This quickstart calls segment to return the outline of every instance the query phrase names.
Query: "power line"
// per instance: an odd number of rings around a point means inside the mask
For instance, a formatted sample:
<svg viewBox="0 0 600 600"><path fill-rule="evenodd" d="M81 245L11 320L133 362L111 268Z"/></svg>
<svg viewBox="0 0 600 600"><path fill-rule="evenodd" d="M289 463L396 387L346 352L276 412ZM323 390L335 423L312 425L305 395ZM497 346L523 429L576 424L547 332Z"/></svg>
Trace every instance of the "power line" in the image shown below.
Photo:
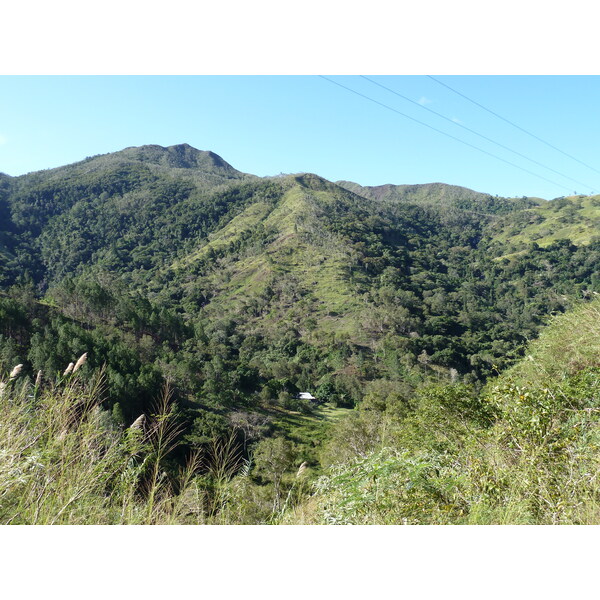
<svg viewBox="0 0 600 600"><path fill-rule="evenodd" d="M428 77L440 85L448 89L479 107L523 132L544 144L548 146L586 167L600 174L600 171L593 167L551 144L509 120L458 91L432 76L428 75Z"/></svg>
<svg viewBox="0 0 600 600"><path fill-rule="evenodd" d="M428 111L447 121L472 133L498 146L531 162L564 178L579 184L591 190L595 190L595 186L591 186L585 183L568 176L529 157L498 142L450 118L428 107L423 105L376 81L366 76L360 76L364 79L375 85L384 89L395 95L400 97L409 102L418 106L423 109Z"/></svg>
<svg viewBox="0 0 600 600"><path fill-rule="evenodd" d="M323 79L346 90L402 116L432 130L492 157L502 162L525 172L536 177L544 180L558 187L571 191L571 189L565 186L513 163L481 148L445 132L425 123L372 98L354 90L323 75L318 75Z"/></svg>

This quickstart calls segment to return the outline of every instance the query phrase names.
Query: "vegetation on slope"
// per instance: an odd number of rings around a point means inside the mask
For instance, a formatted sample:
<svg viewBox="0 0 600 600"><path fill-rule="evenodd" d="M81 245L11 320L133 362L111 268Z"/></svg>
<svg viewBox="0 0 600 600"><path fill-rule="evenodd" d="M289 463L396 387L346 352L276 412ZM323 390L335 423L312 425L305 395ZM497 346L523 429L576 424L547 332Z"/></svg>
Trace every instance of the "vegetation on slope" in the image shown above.
<svg viewBox="0 0 600 600"><path fill-rule="evenodd" d="M502 199L444 184L363 188L354 184L336 185L310 173L262 179L239 173L219 157L185 146L132 148L65 167L16 178L0 178L0 374L22 363L21 377L33 382L39 369L52 381L76 355L88 354L79 376L91 380L102 369L104 392L96 398L105 424L119 442L140 414L153 415L157 391L168 385L179 425L175 447L163 467L172 481L191 455L229 456L232 462L202 519L249 523L278 521L309 492L308 481L330 467L344 473L356 460L383 466L397 477L420 474L408 489L416 495L415 510L384 516L418 522L474 521L478 504L453 480L465 450L494 435L505 401L500 396L488 401L481 389L489 379L516 362L550 317L600 292L600 242L591 238L579 246L568 239L549 240L549 244L526 244L530 214L554 214L555 201L543 205L533 199ZM509 225L523 240L522 246L505 236ZM207 464L194 471L194 478L211 475ZM546 519L523 508L524 520ZM317 401L299 399L300 391L311 391ZM593 209L593 199L582 200L582 211ZM439 489L431 472L445 474ZM486 443L491 448L500 443L493 436ZM349 481L360 480L360 465ZM380 519L367 509L364 518Z"/></svg>
<svg viewBox="0 0 600 600"><path fill-rule="evenodd" d="M600 300L559 316L530 347L528 355L514 367L491 382L478 394L461 384L423 387L411 398L411 411L398 417L381 408L371 415L363 409L363 421L374 424L362 450L333 465L314 485L312 497L289 513L286 522L303 523L364 523L503 524L597 524L600 517L600 487L597 476L600 441ZM341 422L346 438L352 437L347 425Z"/></svg>
<svg viewBox="0 0 600 600"><path fill-rule="evenodd" d="M600 196L574 196L560 198L503 218L491 228L489 233L494 245L506 254L522 251L534 243L544 248L561 239L568 239L578 245L587 244L597 239L600 228Z"/></svg>

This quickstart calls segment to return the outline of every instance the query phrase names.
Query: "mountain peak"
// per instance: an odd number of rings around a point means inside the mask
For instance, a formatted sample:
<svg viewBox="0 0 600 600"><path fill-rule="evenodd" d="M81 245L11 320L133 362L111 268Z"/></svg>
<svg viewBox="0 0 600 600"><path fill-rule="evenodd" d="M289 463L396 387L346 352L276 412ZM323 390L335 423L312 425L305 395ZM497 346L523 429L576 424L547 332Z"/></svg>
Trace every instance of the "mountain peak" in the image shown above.
<svg viewBox="0 0 600 600"><path fill-rule="evenodd" d="M129 147L115 154L124 158L158 165L173 168L213 170L217 169L226 171L232 174L239 172L217 154L211 151L205 151L199 150L186 143L165 147L158 145L146 145L135 147Z"/></svg>
<svg viewBox="0 0 600 600"><path fill-rule="evenodd" d="M138 165L149 168L154 171L167 172L190 178L197 182L216 184L239 179L244 179L252 176L238 171L214 152L198 150L186 143L166 147L154 145L131 146L119 151L87 157L81 161L60 167L32 173L22 176L27 178L31 181L58 180L66 176L72 177L84 174L107 172L124 167L131 167Z"/></svg>

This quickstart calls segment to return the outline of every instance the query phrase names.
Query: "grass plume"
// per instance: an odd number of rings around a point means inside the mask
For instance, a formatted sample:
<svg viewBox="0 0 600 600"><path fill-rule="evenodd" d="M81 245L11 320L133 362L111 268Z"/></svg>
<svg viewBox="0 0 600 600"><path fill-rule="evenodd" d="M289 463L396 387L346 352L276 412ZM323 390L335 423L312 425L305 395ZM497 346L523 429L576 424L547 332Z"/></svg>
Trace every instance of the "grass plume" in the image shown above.
<svg viewBox="0 0 600 600"><path fill-rule="evenodd" d="M3 380L4 393L0 395L0 410L3 416L0 432L0 524L152 524L187 522L202 522L205 513L200 495L194 502L193 489L197 488L198 458L193 456L178 477L165 477L164 461L177 444L179 427L174 417L170 389L165 389L145 427L133 427L123 430L116 426L101 404L104 393L104 375L102 371L89 379L68 378L42 384L39 374L35 382L25 381L23 386L9 386Z"/></svg>

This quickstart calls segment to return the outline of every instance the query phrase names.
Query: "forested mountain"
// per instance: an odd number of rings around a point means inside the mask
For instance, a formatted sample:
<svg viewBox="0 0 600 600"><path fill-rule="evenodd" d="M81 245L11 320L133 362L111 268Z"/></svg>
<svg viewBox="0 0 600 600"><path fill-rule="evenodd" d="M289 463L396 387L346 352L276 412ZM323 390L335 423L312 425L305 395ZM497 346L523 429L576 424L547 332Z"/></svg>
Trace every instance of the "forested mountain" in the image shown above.
<svg viewBox="0 0 600 600"><path fill-rule="evenodd" d="M498 214L511 213L516 210L533 207L542 203L541 199L524 197L519 199L510 199L495 197L462 187L438 183L414 185L398 185L364 186L348 181L338 181L337 184L364 197L385 202L419 204L440 207L457 208L487 214Z"/></svg>
<svg viewBox="0 0 600 600"><path fill-rule="evenodd" d="M333 183L310 173L261 178L237 171L216 154L182 146L146 146L86 159L76 164L16 177L0 176L0 370L7 375L16 364L23 364L19 378L61 378L67 364L87 352L87 360L77 376L91 379L95 373L103 372L101 406L113 428L128 428L141 414L152 415L153 403L167 383L179 426L170 472L196 449L214 457L214 444L225 444L255 464L248 493L263 497L255 514L240 519L254 522L282 509L286 473L304 461L315 474L332 462L350 459L350 451L335 457L327 443L352 422L359 454L375 441L381 419L364 420L364 413L408 417L422 388L430 384L471 386L472 394L519 358L550 316L600 292L600 237L594 237L600 202L596 197L552 200L500 198L445 184L364 187L350 182ZM298 392L311 392L318 401L299 399ZM350 416L335 423L346 410Z"/></svg>

